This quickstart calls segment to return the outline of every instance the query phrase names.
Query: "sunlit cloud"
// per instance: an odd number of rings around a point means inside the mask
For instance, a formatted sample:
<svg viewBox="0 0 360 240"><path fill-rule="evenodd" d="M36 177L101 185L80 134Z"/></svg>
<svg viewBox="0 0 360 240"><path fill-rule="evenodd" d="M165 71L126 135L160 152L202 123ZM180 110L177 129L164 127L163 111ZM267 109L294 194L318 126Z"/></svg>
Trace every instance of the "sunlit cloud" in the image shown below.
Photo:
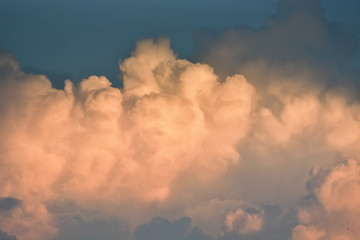
<svg viewBox="0 0 360 240"><path fill-rule="evenodd" d="M357 70L349 66L356 44L354 38L326 21L319 1L280 0L278 13L265 22L264 28L257 30L237 28L215 33L212 39L203 39L202 33L194 40L199 44L198 63L178 58L171 48L169 38L139 40L130 57L119 62L124 87L116 89L105 76L89 76L78 84L66 79L64 89L55 89L47 76L24 73L10 53L0 52L0 228L0 239L51 239L55 240L86 239L176 239L187 240L212 239L285 240L359 239L360 166L360 107L354 74Z"/></svg>

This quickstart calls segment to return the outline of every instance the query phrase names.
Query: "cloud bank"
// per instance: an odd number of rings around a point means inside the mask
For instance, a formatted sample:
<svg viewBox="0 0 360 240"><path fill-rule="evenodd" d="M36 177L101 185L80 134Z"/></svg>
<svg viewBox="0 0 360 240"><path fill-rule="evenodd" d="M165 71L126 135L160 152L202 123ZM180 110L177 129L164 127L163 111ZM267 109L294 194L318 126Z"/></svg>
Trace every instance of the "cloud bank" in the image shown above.
<svg viewBox="0 0 360 240"><path fill-rule="evenodd" d="M341 32L339 28L325 21L320 1L281 0L277 14L266 21L264 27L257 31L240 27L219 33L207 32L197 36L197 41L202 42L198 57L200 64L177 58L170 48L170 41L164 37L155 41L147 39L138 42L131 56L120 63L124 88L113 88L105 76L91 76L76 85L67 79L63 90L55 89L45 76L24 73L10 54L0 51L0 165L0 239L52 239L56 240L85 239L254 239L291 239L295 240L330 239L359 239L360 153L360 106L356 90L356 70L349 66L356 44L353 37Z"/></svg>
<svg viewBox="0 0 360 240"><path fill-rule="evenodd" d="M122 92L116 88L112 88L110 82L104 77L91 76L75 87L70 81L66 81L64 91L52 88L50 81L43 76L26 74L19 70L16 62L8 56L3 56L2 67L2 127L1 137L2 141L1 160L3 167L1 190L3 196L19 199L21 203L3 222L3 230L13 233L20 239L52 237L56 232L49 206L61 200L70 199L85 209L97 206L110 213L113 207L122 209L123 205L138 204L151 204L163 201L171 195L171 185L180 174L185 171L196 172L198 180L205 182L226 171L229 166L239 161L240 156L236 149L237 142L245 136L249 128L249 119L254 93L253 87L240 74L228 78L220 84L209 66L176 59L169 47L169 41L161 38L156 44L151 39L139 42L133 56L122 63L121 68L124 73L124 88ZM136 219L132 216L135 207L123 216ZM31 216L26 223L20 220L25 214ZM17 222L23 222L22 231L18 231L19 227Z"/></svg>

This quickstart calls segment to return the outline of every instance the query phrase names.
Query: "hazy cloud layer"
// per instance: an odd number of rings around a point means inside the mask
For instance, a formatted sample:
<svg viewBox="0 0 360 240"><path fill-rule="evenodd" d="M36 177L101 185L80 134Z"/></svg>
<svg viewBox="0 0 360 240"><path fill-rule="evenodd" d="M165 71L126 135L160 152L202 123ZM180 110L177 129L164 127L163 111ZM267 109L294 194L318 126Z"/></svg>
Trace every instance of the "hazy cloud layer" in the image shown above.
<svg viewBox="0 0 360 240"><path fill-rule="evenodd" d="M356 86L355 70L348 66L356 44L353 38L325 21L319 1L284 0L279 2L279 13L265 23L264 28L257 31L240 28L218 33L200 49L200 57L210 65L176 58L167 38L139 40L131 56L120 63L124 89L113 88L104 76L91 76L75 85L67 79L63 90L53 88L49 79L42 75L24 73L10 54L0 51L0 165L0 238L10 239L13 234L18 240L29 239L79 240L84 239L187 239L247 239L292 240L359 239L360 153L360 106L357 92L348 87ZM343 79L346 84L339 89Z"/></svg>

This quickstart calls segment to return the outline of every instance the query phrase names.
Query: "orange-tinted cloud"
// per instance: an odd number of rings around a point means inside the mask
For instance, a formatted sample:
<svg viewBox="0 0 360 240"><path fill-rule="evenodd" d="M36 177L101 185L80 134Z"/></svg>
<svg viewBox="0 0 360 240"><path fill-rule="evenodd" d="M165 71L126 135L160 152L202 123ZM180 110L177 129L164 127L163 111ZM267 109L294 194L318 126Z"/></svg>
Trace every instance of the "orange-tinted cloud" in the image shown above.
<svg viewBox="0 0 360 240"><path fill-rule="evenodd" d="M124 73L124 91L111 87L111 83L104 77L91 76L75 87L71 81L66 81L64 90L53 89L49 80L43 76L23 74L12 59L1 66L9 72L2 80L4 100L2 104L1 163L7 168L2 168L1 190L2 196L10 196L21 200L22 204L8 217L4 218L3 229L21 239L36 238L47 238L56 232L52 222L51 216L46 207L47 203L60 199L71 198L85 208L99 206L106 209L108 204L116 206L132 201L148 203L165 200L171 193L171 185L180 173L187 170L196 171L200 168L199 177L205 181L225 171L229 165L237 162L240 156L236 149L236 143L246 135L249 128L249 118L253 103L254 89L241 75L230 77L223 83L218 82L210 66L191 63L185 60L178 60L170 49L168 40L164 39L155 44L151 39L139 42L133 56L122 63L121 68ZM15 223L25 215L31 216L20 231ZM43 226L38 231L36 226ZM5 95L10 91L11 95Z"/></svg>

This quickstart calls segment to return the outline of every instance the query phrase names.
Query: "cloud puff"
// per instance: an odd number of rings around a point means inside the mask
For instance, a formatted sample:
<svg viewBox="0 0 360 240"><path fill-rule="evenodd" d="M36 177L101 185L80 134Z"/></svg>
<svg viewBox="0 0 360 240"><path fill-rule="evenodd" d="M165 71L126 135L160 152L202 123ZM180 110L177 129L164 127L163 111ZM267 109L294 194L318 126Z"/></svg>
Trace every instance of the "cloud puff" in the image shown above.
<svg viewBox="0 0 360 240"><path fill-rule="evenodd" d="M307 240L316 239L358 239L360 235L358 231L360 224L359 220L360 218L359 205L360 199L360 166L357 160L349 160L330 169L313 169L312 176L308 183L308 187L311 194L307 199L300 203L297 215L300 224L293 229L293 239L303 239Z"/></svg>
<svg viewBox="0 0 360 240"><path fill-rule="evenodd" d="M311 226L309 226L299 225L295 227L293 231L292 238L294 240L301 240L299 239L308 240L318 240L323 238L326 234L324 230L316 228L317 227Z"/></svg>
<svg viewBox="0 0 360 240"><path fill-rule="evenodd" d="M245 234L254 231L258 231L262 228L263 224L263 217L264 213L260 211L261 212L247 212L241 209L238 209L234 212L229 212L226 216L225 221L225 225L228 231L234 231L239 233L240 234Z"/></svg>
<svg viewBox="0 0 360 240"><path fill-rule="evenodd" d="M122 206L133 201L147 203L165 200L171 193L171 185L180 173L200 169L199 180L205 182L225 171L229 165L237 162L240 156L236 149L237 144L246 134L249 128L249 120L255 89L240 75L231 76L223 82L217 81L217 77L209 66L201 64L194 64L184 60L178 60L170 49L168 40L162 38L156 44L151 40L140 41L132 56L120 65L124 75L124 90L112 88L110 82L104 77L91 76L75 86L70 81L66 80L64 90L54 89L46 77L40 75L24 74L18 67L15 61L8 56L2 63L2 102L1 159L2 168L1 181L1 194L23 201L19 211L11 216L12 220L4 219L7 223L4 229L16 235L20 240L31 237L46 238L56 232L51 214L46 207L49 203L66 198L72 199L81 206L90 208L101 205L110 210L109 204L113 206ZM25 214L31 216L22 231L17 231L14 222ZM43 226L42 230L36 231L37 226Z"/></svg>

